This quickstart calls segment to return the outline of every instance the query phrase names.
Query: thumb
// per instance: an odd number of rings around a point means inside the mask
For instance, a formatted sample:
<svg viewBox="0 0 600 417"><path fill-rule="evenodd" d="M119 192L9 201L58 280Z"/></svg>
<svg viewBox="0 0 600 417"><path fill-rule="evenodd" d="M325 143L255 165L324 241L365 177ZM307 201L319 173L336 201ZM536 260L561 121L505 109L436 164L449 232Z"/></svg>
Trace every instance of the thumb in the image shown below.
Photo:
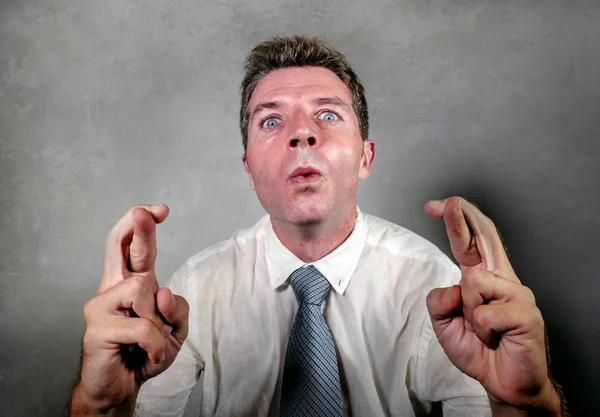
<svg viewBox="0 0 600 417"><path fill-rule="evenodd" d="M454 286L442 288L436 288L430 291L427 297L426 302L430 317L436 334L439 335L456 315L462 303L461 287L458 285L454 285Z"/></svg>
<svg viewBox="0 0 600 417"><path fill-rule="evenodd" d="M157 293L156 297L157 303L157 309L167 322L172 328L171 335L182 345L188 334L189 305L183 297L173 294L169 288L160 288Z"/></svg>
<svg viewBox="0 0 600 417"><path fill-rule="evenodd" d="M443 218L444 211L447 199L442 200L428 200L424 206L425 211L432 217L440 219Z"/></svg>

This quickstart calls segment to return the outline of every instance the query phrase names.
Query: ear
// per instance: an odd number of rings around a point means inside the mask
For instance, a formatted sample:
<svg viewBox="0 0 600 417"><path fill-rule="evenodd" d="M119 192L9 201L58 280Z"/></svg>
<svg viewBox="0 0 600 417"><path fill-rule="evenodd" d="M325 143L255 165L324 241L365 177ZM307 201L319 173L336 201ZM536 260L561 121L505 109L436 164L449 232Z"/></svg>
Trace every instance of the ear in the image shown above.
<svg viewBox="0 0 600 417"><path fill-rule="evenodd" d="M371 140L363 140L363 154L361 158L361 164L359 170L359 174L358 179L363 180L369 176L371 167L376 157L376 146L375 141Z"/></svg>
<svg viewBox="0 0 600 417"><path fill-rule="evenodd" d="M255 188L251 173L249 167L246 154L244 153L242 157L242 161L244 166L245 171L248 176L250 181L250 185L253 191L254 190L255 192Z"/></svg>

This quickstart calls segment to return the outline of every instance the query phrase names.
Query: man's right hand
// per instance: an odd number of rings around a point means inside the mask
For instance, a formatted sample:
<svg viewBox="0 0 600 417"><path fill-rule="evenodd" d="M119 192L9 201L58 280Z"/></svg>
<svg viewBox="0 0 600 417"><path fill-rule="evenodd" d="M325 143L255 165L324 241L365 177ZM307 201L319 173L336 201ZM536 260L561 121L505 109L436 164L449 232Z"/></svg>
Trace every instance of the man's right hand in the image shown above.
<svg viewBox="0 0 600 417"><path fill-rule="evenodd" d="M84 310L86 328L83 339L81 381L75 389L71 411L72 415L111 413L123 407L127 415L131 412L141 384L166 370L174 361L188 333L188 304L183 297L172 294L168 288L159 288L155 273L155 263L157 251L156 238L156 225L167 218L169 210L166 205L153 206L137 206L128 211L111 230L106 241L104 270L97 295L86 303Z"/></svg>

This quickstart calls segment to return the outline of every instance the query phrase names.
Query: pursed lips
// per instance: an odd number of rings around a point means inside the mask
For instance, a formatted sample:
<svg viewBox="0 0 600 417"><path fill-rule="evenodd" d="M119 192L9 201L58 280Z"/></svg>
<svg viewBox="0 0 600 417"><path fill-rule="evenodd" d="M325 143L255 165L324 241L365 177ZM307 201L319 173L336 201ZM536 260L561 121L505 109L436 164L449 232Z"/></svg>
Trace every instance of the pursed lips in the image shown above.
<svg viewBox="0 0 600 417"><path fill-rule="evenodd" d="M310 167L301 167L297 168L290 174L289 179L290 181L298 183L306 183L316 181L323 177L321 173L318 169L308 166Z"/></svg>

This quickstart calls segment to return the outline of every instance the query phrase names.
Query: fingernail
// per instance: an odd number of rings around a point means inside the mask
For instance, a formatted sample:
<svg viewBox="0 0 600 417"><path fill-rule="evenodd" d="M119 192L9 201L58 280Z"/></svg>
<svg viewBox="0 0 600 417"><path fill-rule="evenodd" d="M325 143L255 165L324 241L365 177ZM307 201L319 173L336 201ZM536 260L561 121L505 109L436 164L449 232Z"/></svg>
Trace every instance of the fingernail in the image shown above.
<svg viewBox="0 0 600 417"><path fill-rule="evenodd" d="M167 324L163 324L162 331L163 335L166 337L170 335L172 330L172 326L171 326Z"/></svg>
<svg viewBox="0 0 600 417"><path fill-rule="evenodd" d="M429 203L434 205L435 206L439 207L443 202L444 201L438 200L429 200Z"/></svg>
<svg viewBox="0 0 600 417"><path fill-rule="evenodd" d="M166 357L165 352L162 352L161 356L160 357L160 362L162 363L165 359Z"/></svg>

